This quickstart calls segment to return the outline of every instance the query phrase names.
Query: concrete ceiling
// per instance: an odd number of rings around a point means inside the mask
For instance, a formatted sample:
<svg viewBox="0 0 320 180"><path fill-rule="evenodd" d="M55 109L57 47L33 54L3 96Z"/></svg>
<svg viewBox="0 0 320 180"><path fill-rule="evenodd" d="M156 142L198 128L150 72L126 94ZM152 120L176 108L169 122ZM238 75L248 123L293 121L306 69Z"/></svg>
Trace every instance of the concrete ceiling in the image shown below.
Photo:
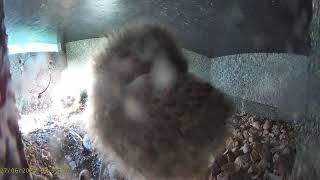
<svg viewBox="0 0 320 180"><path fill-rule="evenodd" d="M146 17L155 19L172 26L175 30L184 47L199 53L212 57L241 53L260 52L286 52L300 54L308 54L310 47L310 41L308 29L312 13L312 0L197 0L77 0L5 0L6 23L9 36L9 42L16 43L20 41L32 41L53 42L60 39L60 34L65 42L96 37L106 34L118 26L131 19L138 17Z"/></svg>

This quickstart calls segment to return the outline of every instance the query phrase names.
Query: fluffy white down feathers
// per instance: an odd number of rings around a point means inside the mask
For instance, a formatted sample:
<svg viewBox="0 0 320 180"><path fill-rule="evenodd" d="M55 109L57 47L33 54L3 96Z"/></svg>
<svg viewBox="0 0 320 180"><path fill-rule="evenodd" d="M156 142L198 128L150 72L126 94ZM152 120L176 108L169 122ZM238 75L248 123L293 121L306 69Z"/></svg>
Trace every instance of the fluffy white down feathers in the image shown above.
<svg viewBox="0 0 320 180"><path fill-rule="evenodd" d="M173 36L167 29L160 25L148 22L134 22L127 25L111 34L108 38L108 42L101 49L97 56L93 59L95 64L93 90L92 94L93 100L93 111L94 115L91 126L92 133L96 138L102 152L112 155L123 172L133 179L171 180L190 179L200 179L204 175L208 165L209 157L223 147L223 142L226 135L225 121L232 113L233 107L223 94L209 84L195 77L188 72L187 62Z"/></svg>

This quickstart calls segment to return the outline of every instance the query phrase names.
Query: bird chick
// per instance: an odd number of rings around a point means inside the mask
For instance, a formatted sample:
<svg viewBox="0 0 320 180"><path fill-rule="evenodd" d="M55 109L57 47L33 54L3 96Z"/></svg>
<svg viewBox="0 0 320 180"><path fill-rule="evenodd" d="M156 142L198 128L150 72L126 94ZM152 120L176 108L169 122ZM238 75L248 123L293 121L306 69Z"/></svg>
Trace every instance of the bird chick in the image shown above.
<svg viewBox="0 0 320 180"><path fill-rule="evenodd" d="M189 73L187 62L172 34L164 27L155 23L143 22L134 22L126 25L122 28L113 32L99 54L95 57L94 78L92 97L93 101L93 118L91 126L91 132L96 137L102 151L113 156L123 172L133 179L172 180L199 179L207 170L210 156L223 148L226 134L225 120L233 113L233 105L220 91Z"/></svg>

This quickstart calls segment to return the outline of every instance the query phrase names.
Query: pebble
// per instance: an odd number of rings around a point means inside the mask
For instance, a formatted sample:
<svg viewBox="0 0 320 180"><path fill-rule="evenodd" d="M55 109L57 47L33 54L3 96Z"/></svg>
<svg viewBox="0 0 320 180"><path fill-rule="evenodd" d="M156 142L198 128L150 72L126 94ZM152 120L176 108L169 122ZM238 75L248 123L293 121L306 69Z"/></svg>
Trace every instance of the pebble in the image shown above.
<svg viewBox="0 0 320 180"><path fill-rule="evenodd" d="M47 180L48 178L41 175L33 174L32 175L32 179L39 180Z"/></svg>
<svg viewBox="0 0 320 180"><path fill-rule="evenodd" d="M50 152L47 151L42 149L41 154L42 158L43 158L47 160L49 160L51 155Z"/></svg>
<svg viewBox="0 0 320 180"><path fill-rule="evenodd" d="M246 179L264 179L264 176L272 177L276 180L285 176L284 172L287 172L289 165L292 165L295 153L295 149L292 143L291 139L294 141L295 129L286 124L279 122L274 122L270 120L262 120L254 116L244 114L240 116L233 117L233 123L231 131L233 135L226 140L226 150L221 157L216 158L214 165L212 166L212 180L227 180L235 178L235 179L239 179L239 174L243 174Z"/></svg>
<svg viewBox="0 0 320 180"><path fill-rule="evenodd" d="M211 168L211 174L214 178L215 177L221 172L220 166L219 166L215 163L214 162Z"/></svg>
<svg viewBox="0 0 320 180"><path fill-rule="evenodd" d="M240 129L234 129L232 132L233 136L234 136L240 139L243 139Z"/></svg>
<svg viewBox="0 0 320 180"><path fill-rule="evenodd" d="M272 122L267 120L267 122L266 120L264 124L263 125L263 129L266 130L270 130L272 126Z"/></svg>
<svg viewBox="0 0 320 180"><path fill-rule="evenodd" d="M222 166L221 169L223 171L224 175L225 175L229 176L235 173L240 170L240 167L235 164L236 163L231 162L229 163L228 163Z"/></svg>
<svg viewBox="0 0 320 180"><path fill-rule="evenodd" d="M246 154L250 152L251 150L249 145L245 143L241 148L244 154Z"/></svg>
<svg viewBox="0 0 320 180"><path fill-rule="evenodd" d="M228 162L227 158L226 157L222 155L218 155L215 159L214 162L216 164L220 167Z"/></svg>
<svg viewBox="0 0 320 180"><path fill-rule="evenodd" d="M265 173L263 180L264 179L279 180L283 180L283 177L275 175L276 174L269 173Z"/></svg>
<svg viewBox="0 0 320 180"><path fill-rule="evenodd" d="M246 129L243 133L243 137L246 139L250 138L249 137L249 133Z"/></svg>
<svg viewBox="0 0 320 180"><path fill-rule="evenodd" d="M254 116L250 116L252 117L248 117L250 118L248 119L250 123L254 122L256 118Z"/></svg>
<svg viewBox="0 0 320 180"><path fill-rule="evenodd" d="M281 131L281 133L285 134L286 133L287 133L286 129L282 128Z"/></svg>
<svg viewBox="0 0 320 180"><path fill-rule="evenodd" d="M74 170L75 170L77 166L75 161L70 161L72 162L69 162L70 167Z"/></svg>
<svg viewBox="0 0 320 180"><path fill-rule="evenodd" d="M90 151L93 151L94 149L93 141L92 140L88 134L85 134L82 140L82 143L85 148L86 149Z"/></svg>
<svg viewBox="0 0 320 180"><path fill-rule="evenodd" d="M248 140L250 143L254 143L255 142L257 138L254 136L250 136Z"/></svg>
<svg viewBox="0 0 320 180"><path fill-rule="evenodd" d="M279 160L280 155L277 153L275 153L273 157L273 162L275 162Z"/></svg>
<svg viewBox="0 0 320 180"><path fill-rule="evenodd" d="M286 147L282 150L282 154L290 154L291 152L290 148Z"/></svg>
<svg viewBox="0 0 320 180"><path fill-rule="evenodd" d="M253 163L257 162L260 158L259 154L256 150L252 150L250 154L250 158Z"/></svg>
<svg viewBox="0 0 320 180"><path fill-rule="evenodd" d="M240 156L239 156L236 158L234 163L240 167L241 168L245 169L249 167L250 163L250 156L248 155L242 155Z"/></svg>
<svg viewBox="0 0 320 180"><path fill-rule="evenodd" d="M254 121L252 124L252 128L253 127L257 129L260 129L260 123L258 121Z"/></svg>
<svg viewBox="0 0 320 180"><path fill-rule="evenodd" d="M92 179L91 176L90 172L86 169L82 170L79 174L79 178L77 179L82 180L91 180Z"/></svg>
<svg viewBox="0 0 320 180"><path fill-rule="evenodd" d="M248 173L252 175L256 175L260 173L260 172L259 168L254 165L251 165L249 169L248 168Z"/></svg>
<svg viewBox="0 0 320 180"><path fill-rule="evenodd" d="M224 174L225 173L221 173L217 176L217 180L229 180L229 177Z"/></svg>
<svg viewBox="0 0 320 180"><path fill-rule="evenodd" d="M286 139L286 135L284 134L280 134L279 139L282 140Z"/></svg>
<svg viewBox="0 0 320 180"><path fill-rule="evenodd" d="M236 157L233 152L228 150L228 151L225 152L224 155L226 158L228 162L234 162L234 161Z"/></svg>
<svg viewBox="0 0 320 180"><path fill-rule="evenodd" d="M279 126L275 125L273 125L272 129L272 133L277 136L278 134L279 136L280 132Z"/></svg>
<svg viewBox="0 0 320 180"><path fill-rule="evenodd" d="M231 149L234 148L233 145L234 141L233 143L233 139L234 138L230 137L226 140L226 147L227 149Z"/></svg>
<svg viewBox="0 0 320 180"><path fill-rule="evenodd" d="M234 153L238 152L239 148L235 147L230 150Z"/></svg>

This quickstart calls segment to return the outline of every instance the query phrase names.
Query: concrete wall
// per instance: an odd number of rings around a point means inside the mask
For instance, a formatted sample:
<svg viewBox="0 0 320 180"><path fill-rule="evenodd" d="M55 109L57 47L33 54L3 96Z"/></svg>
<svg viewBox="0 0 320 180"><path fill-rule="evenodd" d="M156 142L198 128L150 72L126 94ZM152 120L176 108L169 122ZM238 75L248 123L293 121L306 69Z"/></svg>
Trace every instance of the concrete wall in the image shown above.
<svg viewBox="0 0 320 180"><path fill-rule="evenodd" d="M223 57L212 59L210 78L211 83L229 95L244 100L275 108L279 112L278 117L274 115L276 118L289 119L299 118L306 111L308 73L309 60L307 57L303 56L284 54L270 54L260 53L258 54L243 54ZM246 110L246 105L242 105L238 108L241 110Z"/></svg>

